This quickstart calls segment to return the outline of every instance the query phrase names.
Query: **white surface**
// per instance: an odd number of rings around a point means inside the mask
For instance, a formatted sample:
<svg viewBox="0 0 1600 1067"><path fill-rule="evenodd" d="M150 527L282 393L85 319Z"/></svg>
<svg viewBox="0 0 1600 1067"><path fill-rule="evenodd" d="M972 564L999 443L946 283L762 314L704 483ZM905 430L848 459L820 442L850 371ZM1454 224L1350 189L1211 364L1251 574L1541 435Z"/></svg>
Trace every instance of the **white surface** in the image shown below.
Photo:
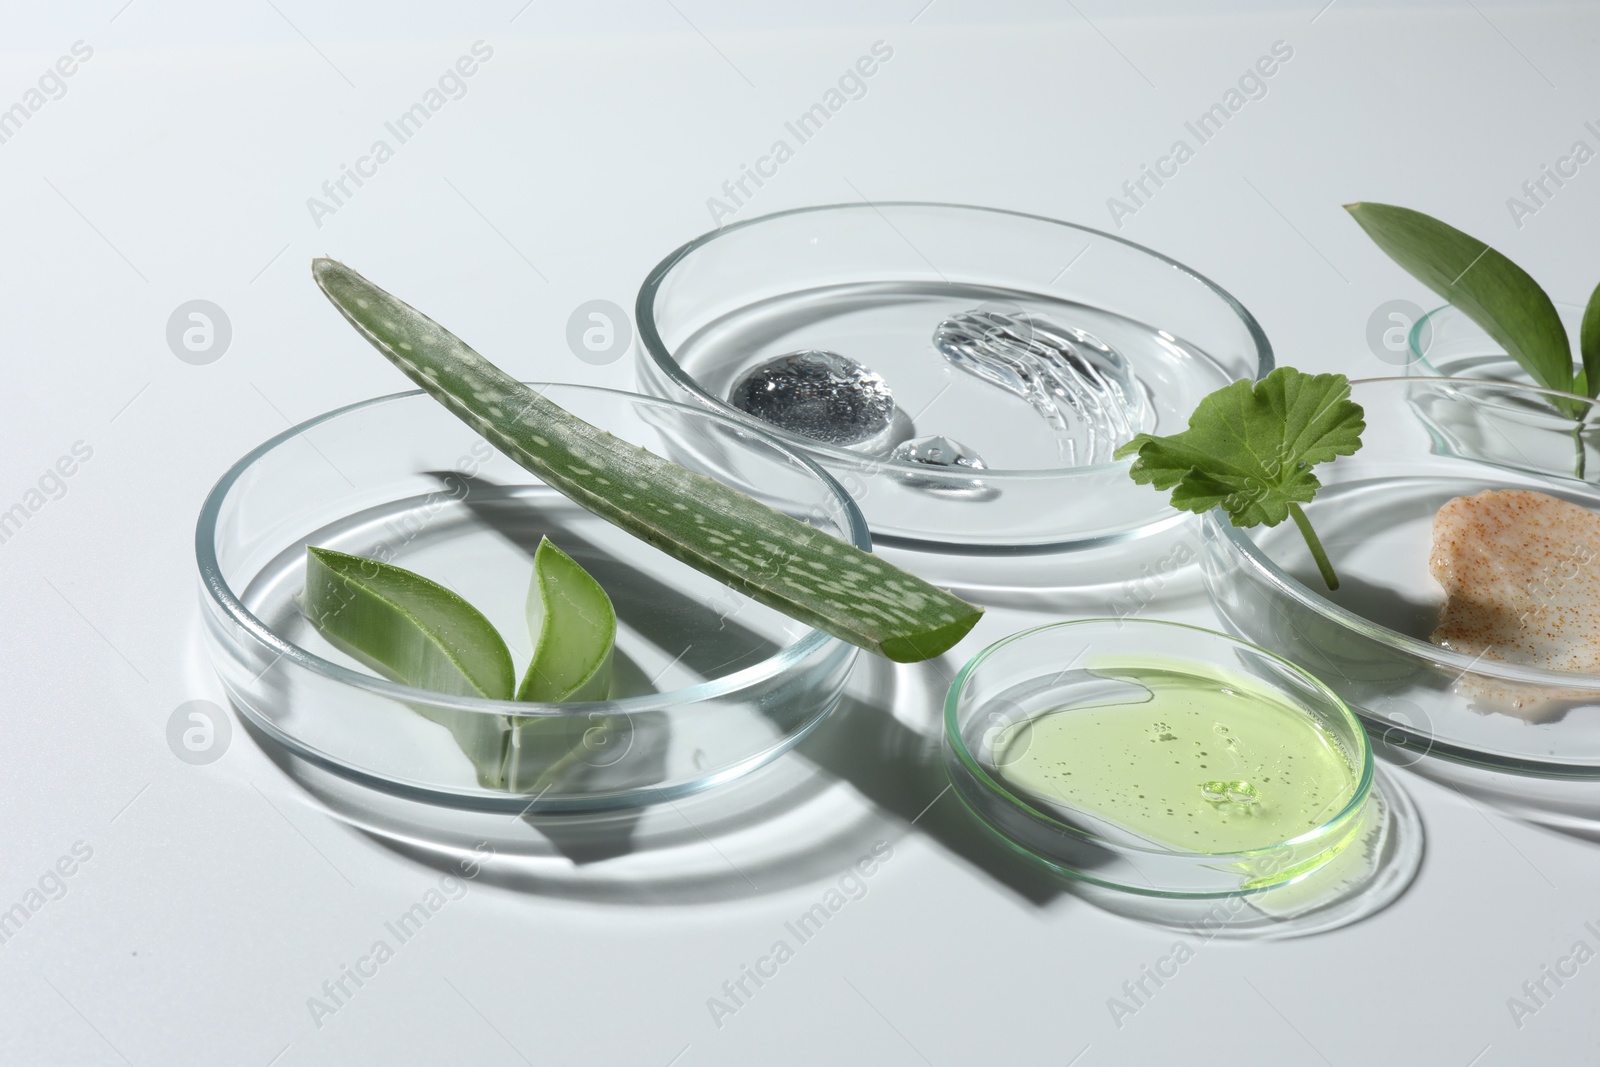
<svg viewBox="0 0 1600 1067"><path fill-rule="evenodd" d="M1230 4L985 5L963 0L832 3L801 16L693 0L615 6L501 0L433 16L421 2L348 14L298 0L220 6L162 0L6 8L0 109L80 39L95 55L0 151L3 510L80 439L94 455L0 552L4 651L0 909L19 899L79 840L93 857L0 948L0 1061L9 1064L734 1064L1578 1063L1593 1057L1600 962L1585 966L1519 1027L1506 1002L1600 925L1594 844L1528 827L1409 777L1427 823L1429 856L1415 888L1393 908L1356 928L1288 944L1207 944L1119 1027L1106 1002L1172 947L1175 936L1102 914L1068 896L1034 904L909 821L919 805L853 801L877 818L894 857L720 1029L706 1005L834 883L815 879L714 902L598 903L472 884L319 1028L306 1003L440 877L320 813L239 731L219 763L189 767L167 750L166 719L185 700L221 696L199 654L191 523L204 493L233 458L293 420L403 384L328 308L306 276L311 255L334 253L426 309L517 374L629 385L629 361L595 368L570 356L563 335L572 308L598 296L628 307L648 266L711 223L705 202L880 39L894 57L738 214L861 197L977 202L1109 227L1106 201L1281 39L1294 59L1120 231L1198 268L1258 315L1284 363L1360 374L1385 373L1364 342L1367 317L1385 299L1431 300L1372 246L1338 205L1367 198L1423 207L1493 242L1541 278L1557 300L1581 302L1599 275L1600 162L1591 163L1519 230L1504 202L1599 120L1594 6ZM304 203L480 38L494 59L334 217L315 227ZM233 347L209 367L180 363L163 340L172 308L197 296L218 302L233 320ZM1029 621L1095 611L1080 593L1032 613L996 609L947 664ZM929 723L935 667L907 671L902 720ZM822 858L841 872L860 855L854 846ZM1200 610L1182 597L1152 613L1186 615Z"/></svg>

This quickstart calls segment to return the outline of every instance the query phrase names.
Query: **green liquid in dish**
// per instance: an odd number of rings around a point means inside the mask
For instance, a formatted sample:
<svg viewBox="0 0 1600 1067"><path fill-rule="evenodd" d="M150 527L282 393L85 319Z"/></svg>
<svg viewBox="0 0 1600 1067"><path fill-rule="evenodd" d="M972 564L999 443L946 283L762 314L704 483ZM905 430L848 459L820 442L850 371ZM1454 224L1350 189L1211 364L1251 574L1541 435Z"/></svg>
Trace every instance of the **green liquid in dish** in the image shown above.
<svg viewBox="0 0 1600 1067"><path fill-rule="evenodd" d="M1358 787L1358 773L1340 744L1304 708L1269 690L1199 665L1177 664L1079 671L1097 684L1098 696L1046 711L999 731L991 747L997 773L1010 785L1050 803L1099 817L1153 843L1196 853L1231 853L1273 847L1323 826L1350 803Z"/></svg>

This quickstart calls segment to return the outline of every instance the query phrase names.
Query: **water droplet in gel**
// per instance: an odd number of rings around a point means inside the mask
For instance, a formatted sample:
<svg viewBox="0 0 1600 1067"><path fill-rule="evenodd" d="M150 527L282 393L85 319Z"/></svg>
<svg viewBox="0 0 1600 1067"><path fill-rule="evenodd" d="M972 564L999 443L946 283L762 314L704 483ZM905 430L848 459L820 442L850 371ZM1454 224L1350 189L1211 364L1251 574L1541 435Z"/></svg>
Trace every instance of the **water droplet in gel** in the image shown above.
<svg viewBox="0 0 1600 1067"><path fill-rule="evenodd" d="M987 466L975 450L948 437L935 435L908 440L895 447L891 453L891 458L898 461L936 467L958 467L982 470Z"/></svg>
<svg viewBox="0 0 1600 1067"><path fill-rule="evenodd" d="M750 369L731 388L728 399L734 407L783 430L829 444L849 446L880 443L893 424L896 406L891 390L882 377L864 365L838 353L820 350L803 350L782 355Z"/></svg>
<svg viewBox="0 0 1600 1067"><path fill-rule="evenodd" d="M979 308L942 320L933 336L934 347L954 365L1029 402L1057 434L1060 457L1068 466L1110 462L1113 450L1145 428L1149 408L1124 356L1092 335L1018 309L1003 311Z"/></svg>

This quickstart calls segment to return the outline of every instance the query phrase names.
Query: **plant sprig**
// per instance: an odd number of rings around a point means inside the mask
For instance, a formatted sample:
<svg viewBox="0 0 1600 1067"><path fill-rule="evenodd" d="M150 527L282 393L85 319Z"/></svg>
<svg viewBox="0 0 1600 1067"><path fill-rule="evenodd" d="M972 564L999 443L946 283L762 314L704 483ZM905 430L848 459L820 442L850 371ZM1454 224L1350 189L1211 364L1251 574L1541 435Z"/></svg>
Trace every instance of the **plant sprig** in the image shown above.
<svg viewBox="0 0 1600 1067"><path fill-rule="evenodd" d="M1543 388L1593 398L1600 396L1600 285L1591 295L1580 332L1577 367L1567 332L1549 295L1525 270L1482 241L1422 212L1386 204L1365 202L1344 205L1353 218L1391 259L1481 327ZM1585 405L1556 403L1564 415L1578 417Z"/></svg>
<svg viewBox="0 0 1600 1067"><path fill-rule="evenodd" d="M611 683L617 615L603 588L574 560L545 537L536 551L527 614L535 650L526 677L518 688L507 643L484 614L450 589L394 564L312 546L306 550L306 587L300 599L302 613L331 644L388 679L431 692L506 701L557 703L607 700ZM448 729L473 766L482 787L512 791L554 780L573 767L590 735L616 729L615 716L591 715L575 728L568 720L545 716L489 715L420 702L408 705L424 717Z"/></svg>
<svg viewBox="0 0 1600 1067"><path fill-rule="evenodd" d="M1279 367L1255 383L1241 379L1208 395L1198 404L1185 431L1165 437L1142 433L1116 450L1117 458L1138 453L1129 475L1137 482L1172 491L1171 502L1175 508L1201 513L1220 507L1236 527L1275 526L1291 517L1302 534L1329 590L1338 589L1339 581L1325 550L1300 505L1310 502L1321 485L1311 468L1358 450L1365 425L1362 406L1350 400L1350 383L1343 374L1306 374L1291 367Z"/></svg>

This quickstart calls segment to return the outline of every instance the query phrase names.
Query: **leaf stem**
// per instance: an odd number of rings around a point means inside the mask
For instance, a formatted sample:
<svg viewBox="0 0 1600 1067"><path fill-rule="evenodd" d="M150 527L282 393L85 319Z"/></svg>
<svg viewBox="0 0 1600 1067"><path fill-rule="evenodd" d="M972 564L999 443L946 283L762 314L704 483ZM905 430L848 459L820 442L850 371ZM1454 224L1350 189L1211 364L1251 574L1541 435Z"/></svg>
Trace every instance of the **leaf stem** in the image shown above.
<svg viewBox="0 0 1600 1067"><path fill-rule="evenodd" d="M1339 589L1339 580L1329 560L1325 550L1308 518L1298 504L1291 502L1288 506L1289 513L1302 534L1311 552L1325 583L1330 591Z"/></svg>
<svg viewBox="0 0 1600 1067"><path fill-rule="evenodd" d="M1573 435L1575 443L1575 477L1579 480L1586 480L1586 444L1582 436L1584 425L1581 419L1574 424Z"/></svg>

